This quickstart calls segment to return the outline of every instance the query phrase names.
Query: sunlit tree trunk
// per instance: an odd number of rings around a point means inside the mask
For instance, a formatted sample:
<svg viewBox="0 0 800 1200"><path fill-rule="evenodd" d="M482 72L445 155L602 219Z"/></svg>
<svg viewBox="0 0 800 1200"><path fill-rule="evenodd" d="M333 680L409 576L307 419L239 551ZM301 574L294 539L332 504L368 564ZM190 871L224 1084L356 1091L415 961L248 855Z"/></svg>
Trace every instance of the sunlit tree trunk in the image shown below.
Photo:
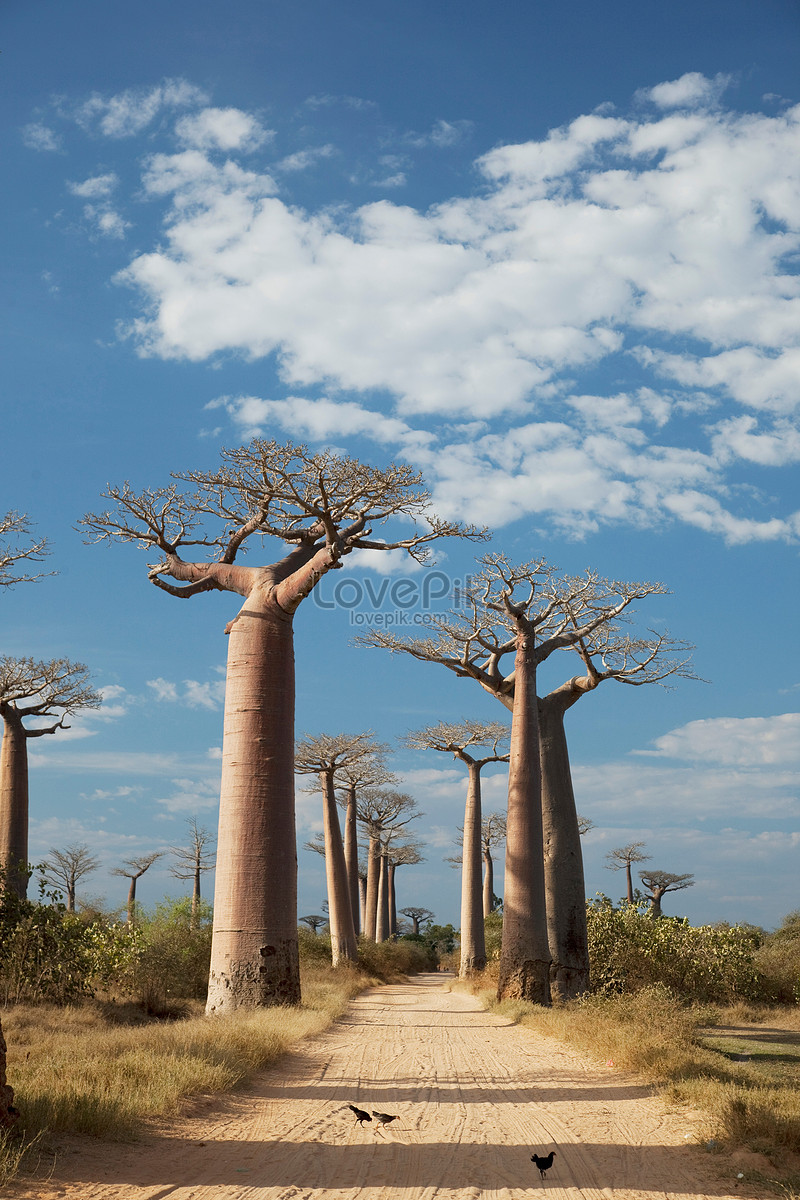
<svg viewBox="0 0 800 1200"><path fill-rule="evenodd" d="M279 1003L295 1004L300 1002L296 886L297 873L294 804L294 664L292 618L279 607L266 588L254 587L230 628L224 726L220 814L210 978L207 1011L218 1013Z"/></svg>
<svg viewBox="0 0 800 1200"><path fill-rule="evenodd" d="M370 941L375 941L378 920L379 885L380 879L381 857L381 847L378 835L371 833L369 838L367 866L366 892L364 934Z"/></svg>
<svg viewBox="0 0 800 1200"><path fill-rule="evenodd" d="M396 894L396 876L397 864L388 859L387 868L388 906L388 918L389 938L394 939L397 935L397 917Z"/></svg>
<svg viewBox="0 0 800 1200"><path fill-rule="evenodd" d="M388 862L386 854L381 854L379 860L379 878L377 912L375 940L382 943L389 938L389 899L388 876Z"/></svg>
<svg viewBox="0 0 800 1200"><path fill-rule="evenodd" d="M552 961L550 969L551 992L560 1001L576 997L587 991L589 981L589 965L585 886L581 843L564 724L565 711L584 693L564 688L540 700L539 707L544 859L549 948Z"/></svg>
<svg viewBox="0 0 800 1200"><path fill-rule="evenodd" d="M27 734L21 721L10 708L3 716L3 738L0 750L0 865L5 871L5 886L22 899L26 895L29 875L27 870L29 793L28 782Z"/></svg>
<svg viewBox="0 0 800 1200"><path fill-rule="evenodd" d="M322 785L326 875L332 956L332 965L336 968L342 961L357 962L357 945L353 922L349 885L335 794L333 772L321 772L320 779Z"/></svg>
<svg viewBox="0 0 800 1200"><path fill-rule="evenodd" d="M533 631L522 618L517 621L513 709L510 747L503 929L497 997L520 999L543 1005L550 1004L549 963L542 838L541 783L539 756L539 730Z"/></svg>
<svg viewBox="0 0 800 1200"><path fill-rule="evenodd" d="M465 809L462 854L461 935L460 977L465 978L484 969L486 962L486 953L482 906L481 871L481 795L480 766L478 762L468 762L468 785Z"/></svg>
<svg viewBox="0 0 800 1200"><path fill-rule="evenodd" d="M349 786L347 790L347 804L345 820L344 851L354 932L357 937L361 930L361 914L358 861L357 820L357 798L355 786Z"/></svg>
<svg viewBox="0 0 800 1200"><path fill-rule="evenodd" d="M483 849L483 862L484 866L483 879L483 913L484 919L490 915L493 911L494 890L493 889L493 859L490 848L487 844Z"/></svg>

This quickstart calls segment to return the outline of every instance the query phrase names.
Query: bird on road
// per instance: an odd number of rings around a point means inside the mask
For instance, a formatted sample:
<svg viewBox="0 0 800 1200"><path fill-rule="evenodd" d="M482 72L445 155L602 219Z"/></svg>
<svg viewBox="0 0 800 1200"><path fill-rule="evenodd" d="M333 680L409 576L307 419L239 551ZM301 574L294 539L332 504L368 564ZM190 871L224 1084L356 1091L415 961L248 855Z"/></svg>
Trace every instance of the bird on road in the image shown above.
<svg viewBox="0 0 800 1200"><path fill-rule="evenodd" d="M356 1107L350 1103L348 1106L355 1114L356 1120L361 1127L364 1121L371 1122L372 1119L369 1113Z"/></svg>
<svg viewBox="0 0 800 1200"><path fill-rule="evenodd" d="M400 1118L396 1115L392 1115L375 1111L374 1109L372 1114L378 1122L378 1130L380 1131L382 1127L390 1124L394 1121Z"/></svg>
<svg viewBox="0 0 800 1200"><path fill-rule="evenodd" d="M531 1161L535 1163L539 1170L542 1179L546 1178L546 1172L553 1166L553 1160L556 1155L556 1151L551 1151L547 1156L540 1156L534 1153L531 1157Z"/></svg>

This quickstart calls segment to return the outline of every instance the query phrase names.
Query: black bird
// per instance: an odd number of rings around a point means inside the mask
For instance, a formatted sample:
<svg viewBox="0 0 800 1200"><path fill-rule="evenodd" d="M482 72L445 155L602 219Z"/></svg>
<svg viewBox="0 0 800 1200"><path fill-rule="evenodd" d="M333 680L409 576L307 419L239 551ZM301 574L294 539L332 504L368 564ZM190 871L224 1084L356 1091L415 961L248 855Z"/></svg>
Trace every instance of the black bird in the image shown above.
<svg viewBox="0 0 800 1200"><path fill-rule="evenodd" d="M531 1156L531 1160L535 1163L539 1170L542 1179L546 1178L546 1172L553 1166L553 1160L556 1155L556 1151L552 1151L546 1156L539 1156L535 1153Z"/></svg>
<svg viewBox="0 0 800 1200"><path fill-rule="evenodd" d="M371 1122L372 1119L368 1112L362 1110L351 1104L347 1106L356 1114L356 1120L361 1127L364 1121Z"/></svg>
<svg viewBox="0 0 800 1200"><path fill-rule="evenodd" d="M378 1128L388 1125L392 1122L400 1118L396 1115L392 1115L375 1111L372 1114L379 1123Z"/></svg>

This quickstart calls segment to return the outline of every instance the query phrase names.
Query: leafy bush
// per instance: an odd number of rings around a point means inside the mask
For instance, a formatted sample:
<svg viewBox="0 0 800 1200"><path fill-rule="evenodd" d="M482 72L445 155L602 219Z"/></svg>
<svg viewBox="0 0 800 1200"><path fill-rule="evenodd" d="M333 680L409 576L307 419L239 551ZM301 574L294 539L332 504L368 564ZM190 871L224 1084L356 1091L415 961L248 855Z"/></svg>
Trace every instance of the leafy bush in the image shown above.
<svg viewBox="0 0 800 1200"><path fill-rule="evenodd" d="M729 1003L741 999L757 999L762 993L762 982L755 960L756 944L752 927L705 926L693 927L685 918L665 918L655 921L625 902L616 908L607 897L601 896L587 905L587 915L592 991L600 993L634 993L653 985L663 985L679 996L710 1003Z"/></svg>
<svg viewBox="0 0 800 1200"><path fill-rule="evenodd" d="M800 1004L800 909L788 914L780 928L766 937L756 953L756 961L764 979L765 999L786 1003Z"/></svg>
<svg viewBox="0 0 800 1200"><path fill-rule="evenodd" d="M135 930L137 949L120 981L123 990L131 994L146 1011L156 1014L174 1014L174 1002L182 1000L204 1000L207 993L210 962L212 926L212 907L202 901L193 915L191 898L176 899L166 898L151 911L138 909Z"/></svg>

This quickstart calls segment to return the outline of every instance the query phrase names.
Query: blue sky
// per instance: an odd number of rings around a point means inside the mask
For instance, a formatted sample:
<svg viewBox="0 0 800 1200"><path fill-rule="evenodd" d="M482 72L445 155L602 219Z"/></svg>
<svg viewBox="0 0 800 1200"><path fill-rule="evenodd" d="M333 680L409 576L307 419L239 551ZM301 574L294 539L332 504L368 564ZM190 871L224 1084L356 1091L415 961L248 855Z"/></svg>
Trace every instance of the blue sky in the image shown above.
<svg viewBox="0 0 800 1200"><path fill-rule="evenodd" d="M621 879L603 868L608 849L643 840L656 868L696 874L697 884L666 905L696 921L749 920L772 928L797 904L800 738L797 613L800 326L799 10L790 0L688 4L387 3L379 0L139 4L7 0L3 12L3 371L2 508L26 512L52 544L51 577L2 595L2 653L83 660L106 698L102 709L31 747L31 856L86 840L104 861L83 891L122 904L125 881L107 874L125 858L184 842L187 817L215 827L227 623L234 598L203 595L182 606L147 583L144 554L133 547L86 546L75 527L110 482L159 487L172 472L213 467L220 449L257 435L337 448L377 464L407 459L423 470L439 513L492 526L494 548L520 560L543 556L571 574L592 566L608 578L661 580L672 592L640 606L636 623L693 643L699 682L679 681L673 691L605 685L567 717L579 811L596 823L585 843L587 890L622 894ZM458 876L442 862L460 819L465 779L457 764L397 747L398 736L438 720L503 719L502 709L468 680L351 644L369 605L322 607L335 596L331 580L297 614L297 733L375 730L420 808L426 863L399 873L400 905L420 904L458 923ZM301 851L299 913L318 913L325 894L321 860ZM164 857L139 884L145 904L180 890ZM447 544L437 566L454 581L473 571L473 548ZM354 584L404 577L406 562L351 563ZM298 795L299 843L322 827L318 800ZM503 806L503 772L488 773L486 807ZM578 669L564 658L546 669L551 685Z"/></svg>

